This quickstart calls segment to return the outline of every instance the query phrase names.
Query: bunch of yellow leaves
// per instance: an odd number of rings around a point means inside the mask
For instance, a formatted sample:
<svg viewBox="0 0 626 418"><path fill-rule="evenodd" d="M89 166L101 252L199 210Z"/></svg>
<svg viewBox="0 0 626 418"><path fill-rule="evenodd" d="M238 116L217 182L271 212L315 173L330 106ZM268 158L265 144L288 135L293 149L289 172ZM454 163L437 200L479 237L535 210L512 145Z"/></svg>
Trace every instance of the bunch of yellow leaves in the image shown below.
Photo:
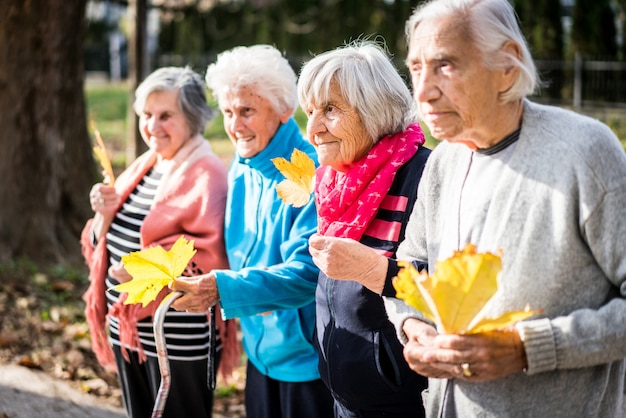
<svg viewBox="0 0 626 418"><path fill-rule="evenodd" d="M503 329L542 311L538 310L511 311L494 318L487 318L484 313L489 302L497 292L499 285L498 277L501 270L501 256L491 253L477 253L475 245L469 244L461 251L456 251L452 257L436 263L435 273L430 276L425 271L419 272L409 262L398 262L402 268L393 282L398 298L419 311L429 320L435 323L440 332L450 334L474 334Z"/></svg>
<svg viewBox="0 0 626 418"><path fill-rule="evenodd" d="M279 171L286 179L279 183L276 187L278 196L287 204L291 204L295 207L302 207L309 201L314 190L315 174L315 163L307 154L295 148L291 156L291 161L287 161L286 158L278 157L271 160Z"/></svg>
<svg viewBox="0 0 626 418"><path fill-rule="evenodd" d="M132 276L132 280L113 287L116 291L129 293L124 304L131 304L142 303L143 308L154 300L164 287L168 286L173 280L181 275L196 252L193 246L194 240L188 241L181 235L168 252L160 246L152 247L147 249L131 253L122 257L125 269Z"/></svg>
<svg viewBox="0 0 626 418"><path fill-rule="evenodd" d="M92 121L92 126L96 139L96 144L93 148L94 155L95 155L103 170L105 184L113 185L115 181L114 173L113 171L111 162L108 156L106 148L103 140L100 133L96 128L94 123Z"/></svg>

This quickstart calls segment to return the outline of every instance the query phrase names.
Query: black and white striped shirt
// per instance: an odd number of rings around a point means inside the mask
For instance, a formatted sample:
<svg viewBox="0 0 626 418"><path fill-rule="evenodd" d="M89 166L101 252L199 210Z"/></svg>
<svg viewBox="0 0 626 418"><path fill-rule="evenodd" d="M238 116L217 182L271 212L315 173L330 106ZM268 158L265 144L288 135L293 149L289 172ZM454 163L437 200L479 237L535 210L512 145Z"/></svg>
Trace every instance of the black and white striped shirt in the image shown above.
<svg viewBox="0 0 626 418"><path fill-rule="evenodd" d="M110 265L120 262L122 256L141 249L140 244L140 228L152 205L162 175L152 168L139 183L130 195L116 215L107 234L107 247ZM168 357L173 360L192 361L208 358L209 348L209 325L206 314L191 314L170 309L166 314L164 322L164 333L167 344ZM151 317L138 321L138 330L141 343L148 356L157 356ZM109 317L110 340L112 344L120 346L119 331L119 319L114 317ZM106 291L108 308L119 299L119 292L110 290ZM120 283L117 280L107 275L106 282L107 290ZM218 350L221 348L218 338Z"/></svg>

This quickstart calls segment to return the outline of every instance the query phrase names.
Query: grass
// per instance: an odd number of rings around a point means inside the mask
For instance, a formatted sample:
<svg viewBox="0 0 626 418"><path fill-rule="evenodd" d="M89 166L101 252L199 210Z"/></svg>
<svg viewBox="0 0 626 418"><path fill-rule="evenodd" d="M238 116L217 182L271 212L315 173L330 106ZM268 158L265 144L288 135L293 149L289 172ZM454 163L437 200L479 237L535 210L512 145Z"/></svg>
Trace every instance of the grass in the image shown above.
<svg viewBox="0 0 626 418"><path fill-rule="evenodd" d="M125 166L125 140L127 136L127 111L129 103L129 87L125 82L116 84L87 84L85 90L88 119L95 123L112 155L111 160L116 167L121 168ZM211 143L215 152L227 163L231 160L234 152L232 144L224 132L222 115L219 111L217 115L207 126L204 135ZM623 146L626 151L626 109L605 109L603 110L590 110L581 112L599 119L608 125L620 139ZM306 116L299 108L295 115L295 119L304 132L306 124ZM426 127L422 125L427 138L426 146L432 149L439 142L431 137ZM215 102L210 102L211 107L216 108Z"/></svg>

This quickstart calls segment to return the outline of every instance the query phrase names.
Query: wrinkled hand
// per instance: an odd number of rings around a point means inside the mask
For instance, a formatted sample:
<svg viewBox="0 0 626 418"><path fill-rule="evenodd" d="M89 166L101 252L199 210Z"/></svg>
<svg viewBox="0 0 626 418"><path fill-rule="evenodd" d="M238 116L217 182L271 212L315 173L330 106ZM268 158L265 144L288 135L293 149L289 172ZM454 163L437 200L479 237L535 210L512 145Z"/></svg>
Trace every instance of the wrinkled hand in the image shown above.
<svg viewBox="0 0 626 418"><path fill-rule="evenodd" d="M210 273L199 276L183 277L176 278L170 285L170 288L175 291L183 292L183 295L175 301L171 305L175 310L199 313L205 312L219 301L219 295L214 274Z"/></svg>
<svg viewBox="0 0 626 418"><path fill-rule="evenodd" d="M336 280L350 280L358 282L375 293L381 294L385 283L388 262L386 257L378 254L370 248L352 239L323 236L315 233L309 239L309 249L314 262L327 276Z"/></svg>
<svg viewBox="0 0 626 418"><path fill-rule="evenodd" d="M132 280L132 276L127 272L123 264L123 262L119 262L111 265L108 270L108 275L117 280L121 284Z"/></svg>
<svg viewBox="0 0 626 418"><path fill-rule="evenodd" d="M453 378L479 382L494 380L512 374L520 372L526 368L526 357L522 342L516 330L512 328L508 330L472 335L437 335L435 330L427 324L416 319L407 319L402 327L409 340L404 349L404 356L410 367L414 371L425 376L437 378ZM468 363L472 376L464 376L462 364Z"/></svg>
<svg viewBox="0 0 626 418"><path fill-rule="evenodd" d="M112 216L114 214L119 205L120 197L114 187L103 183L96 183L92 188L89 194L90 198L91 207L94 212Z"/></svg>

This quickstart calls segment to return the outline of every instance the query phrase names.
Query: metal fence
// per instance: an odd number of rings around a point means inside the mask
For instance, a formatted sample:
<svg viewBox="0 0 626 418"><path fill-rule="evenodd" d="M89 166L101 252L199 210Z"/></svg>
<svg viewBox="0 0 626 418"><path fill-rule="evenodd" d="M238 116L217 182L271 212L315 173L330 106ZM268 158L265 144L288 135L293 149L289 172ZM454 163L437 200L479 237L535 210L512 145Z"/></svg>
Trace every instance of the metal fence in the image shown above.
<svg viewBox="0 0 626 418"><path fill-rule="evenodd" d="M578 56L573 60L539 60L535 61L541 77L544 82L544 86L535 98L542 101L570 107L579 108L586 106L608 106L626 107L626 62L591 60L585 60ZM206 65L215 60L215 54L188 56L162 54L157 57L157 66L190 64L200 72L204 72ZM311 57L289 57L297 73L302 61Z"/></svg>
<svg viewBox="0 0 626 418"><path fill-rule="evenodd" d="M554 60L540 60L536 61L537 68L545 84L537 98L579 108L586 106L609 106L626 107L626 62L586 60L579 55L573 60L568 61Z"/></svg>

